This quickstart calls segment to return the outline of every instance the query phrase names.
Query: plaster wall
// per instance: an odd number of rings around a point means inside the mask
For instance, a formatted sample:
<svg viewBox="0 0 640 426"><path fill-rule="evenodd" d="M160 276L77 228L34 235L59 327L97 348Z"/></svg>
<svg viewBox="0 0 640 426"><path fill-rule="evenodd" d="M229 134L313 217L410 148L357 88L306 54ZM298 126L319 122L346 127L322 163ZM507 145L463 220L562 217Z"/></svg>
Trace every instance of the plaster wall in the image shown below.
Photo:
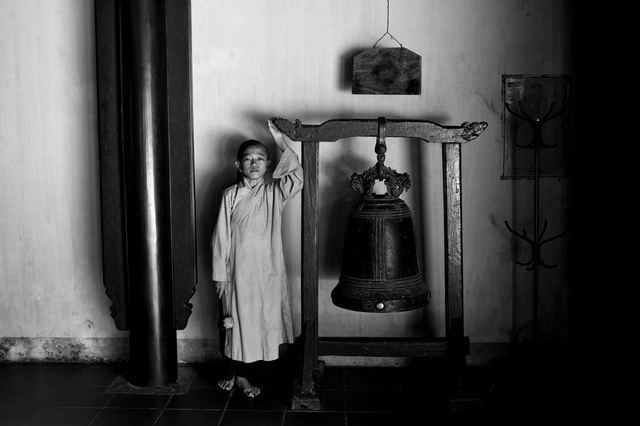
<svg viewBox="0 0 640 426"><path fill-rule="evenodd" d="M193 102L197 216L198 284L187 329L178 332L180 361L203 361L217 358L217 301L210 281L209 240L222 191L235 177L233 162L237 145L247 138L263 139L276 152L265 124L268 117L277 116L314 125L335 118L374 118L429 120L444 125L458 125L466 121L487 121L490 127L476 140L462 146L465 333L474 344L503 344L531 337L532 275L513 261L528 257L528 248L515 241L503 224L506 219L516 228L532 227L532 185L524 181L502 181L502 74L574 74L574 21L568 1L444 0L436 1L406 0L390 2L389 32L405 47L422 56L422 95L351 95L352 56L371 47L386 32L387 12L384 0L269 1L192 0ZM109 360L126 358L126 333L115 330L102 280L98 146L93 1L4 0L0 5L0 190L0 360ZM388 139L387 166L410 174L413 185L403 197L413 212L423 270L433 298L427 309L384 315L349 312L331 305L330 293L339 275L345 217L356 196L349 188L349 176L375 164L374 140L362 138L321 145L320 242L320 334L327 336L416 336L444 334L444 264L441 147L414 140ZM568 280L568 242L561 240L544 248L547 261L561 266L540 271L539 327L546 341L563 342L571 339L571 296ZM300 196L286 209L284 237L295 316L295 335L300 333ZM550 235L566 228L570 179L542 181L541 215L550 219ZM386 36L377 47L394 47L398 44Z"/></svg>

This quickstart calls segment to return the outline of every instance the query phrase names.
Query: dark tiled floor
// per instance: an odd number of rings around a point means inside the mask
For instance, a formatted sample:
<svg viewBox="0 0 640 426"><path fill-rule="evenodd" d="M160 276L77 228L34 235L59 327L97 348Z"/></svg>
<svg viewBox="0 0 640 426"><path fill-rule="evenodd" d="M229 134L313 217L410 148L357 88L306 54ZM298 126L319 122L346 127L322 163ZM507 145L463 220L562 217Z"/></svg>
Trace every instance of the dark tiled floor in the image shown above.
<svg viewBox="0 0 640 426"><path fill-rule="evenodd" d="M265 369L255 381L262 389L262 394L251 401L236 389L230 392L221 391L216 384L221 374L221 366L217 364L182 365L194 374L185 393L170 395L144 395L129 393L113 393L112 383L126 373L126 365L69 363L0 363L0 426L30 425L63 426L88 425L94 426L159 425L278 425L287 426L344 425L348 426L403 425L500 424L524 424L545 418L560 406L568 380L547 371L554 379L542 394L528 387L532 379L542 384L547 378L530 371L524 380L515 379L519 374L508 368L469 368L472 396L481 398L482 403L462 412L451 413L446 387L445 369L436 363L399 368L368 368L326 367L319 410L290 409L291 383Z"/></svg>

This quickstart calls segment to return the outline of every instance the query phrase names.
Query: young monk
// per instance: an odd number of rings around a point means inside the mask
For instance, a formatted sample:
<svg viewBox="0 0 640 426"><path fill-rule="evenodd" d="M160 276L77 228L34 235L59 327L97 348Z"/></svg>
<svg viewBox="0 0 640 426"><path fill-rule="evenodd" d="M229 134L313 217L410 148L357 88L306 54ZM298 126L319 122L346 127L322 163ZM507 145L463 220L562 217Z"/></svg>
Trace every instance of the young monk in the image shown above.
<svg viewBox="0 0 640 426"><path fill-rule="evenodd" d="M235 164L239 174L237 182L223 191L220 210L211 241L213 269L212 276L218 296L223 303L225 338L224 355L228 360L227 376L217 384L223 389L231 390L235 383L247 397L256 397L261 390L250 383L247 376L250 365L258 360L270 361L278 359L280 343L293 343L293 337L290 298L284 259L281 234L281 214L284 207L303 187L302 167L295 152L288 146L285 137L275 124L274 119L269 119L268 128L283 155L273 173L273 182L267 184L263 177L270 165L269 152L266 146L255 140L248 140L240 145Z"/></svg>

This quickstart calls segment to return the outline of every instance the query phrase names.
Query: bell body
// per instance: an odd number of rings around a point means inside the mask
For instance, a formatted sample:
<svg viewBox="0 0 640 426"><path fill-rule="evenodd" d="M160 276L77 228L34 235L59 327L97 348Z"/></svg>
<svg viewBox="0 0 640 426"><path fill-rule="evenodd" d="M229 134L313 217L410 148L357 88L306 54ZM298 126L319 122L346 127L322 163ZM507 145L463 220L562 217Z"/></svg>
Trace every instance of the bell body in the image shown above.
<svg viewBox="0 0 640 426"><path fill-rule="evenodd" d="M361 198L351 210L347 219L343 258L339 282L330 295L335 305L349 310L367 312L400 312L419 308L428 304L430 300L430 292L425 284L419 267L411 209L400 198L374 194L370 197Z"/></svg>

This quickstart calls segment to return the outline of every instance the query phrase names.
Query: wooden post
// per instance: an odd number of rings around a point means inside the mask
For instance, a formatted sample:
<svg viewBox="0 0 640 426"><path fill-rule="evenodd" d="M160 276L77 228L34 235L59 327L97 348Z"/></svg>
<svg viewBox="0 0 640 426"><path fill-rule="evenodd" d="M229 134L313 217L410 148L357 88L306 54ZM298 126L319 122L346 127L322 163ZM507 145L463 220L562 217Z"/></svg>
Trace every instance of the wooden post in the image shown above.
<svg viewBox="0 0 640 426"><path fill-rule="evenodd" d="M319 142L304 144L303 149L303 169L306 173L303 192L303 210L305 214L302 219L303 235L302 255L303 259L303 290L304 294L302 306L303 319L303 328L305 335L305 340L311 340L304 359L302 387L303 392L311 391L313 386L312 375L312 370L317 368L318 358L317 346L318 328L318 299L319 253L319 222L318 211L319 187Z"/></svg>
<svg viewBox="0 0 640 426"><path fill-rule="evenodd" d="M466 389L466 381L462 371L466 365L461 343L464 338L463 291L462 225L462 211L461 204L462 200L461 175L461 146L458 142L450 144L443 144L443 180L445 212L444 225L445 247L445 300L446 334L450 359L453 365L453 376L452 381L454 393L463 393Z"/></svg>
<svg viewBox="0 0 640 426"><path fill-rule="evenodd" d="M319 396L316 391L318 377L323 374L322 367L318 361L318 287L319 265L319 221L318 210L319 188L319 141L302 144L302 161L304 177L303 199L302 236L302 340L302 360L301 373L294 387L292 402L292 409L303 407L314 410L319 410Z"/></svg>

